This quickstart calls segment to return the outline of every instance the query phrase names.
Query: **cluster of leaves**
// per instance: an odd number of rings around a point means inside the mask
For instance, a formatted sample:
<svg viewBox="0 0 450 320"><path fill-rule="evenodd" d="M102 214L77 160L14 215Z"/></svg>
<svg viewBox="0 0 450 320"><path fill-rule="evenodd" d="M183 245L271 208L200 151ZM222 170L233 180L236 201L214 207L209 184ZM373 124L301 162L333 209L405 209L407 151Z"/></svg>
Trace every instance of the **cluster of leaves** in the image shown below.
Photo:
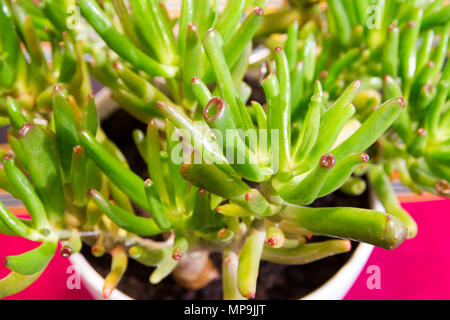
<svg viewBox="0 0 450 320"><path fill-rule="evenodd" d="M298 1L298 6L307 6L309 22L273 23L276 19L284 21L301 18L301 13L289 7L264 17L265 1L230 0L221 13L216 0L183 0L179 19L172 20L163 4L155 0L77 1L81 14L100 37L92 39L92 31L73 31L66 26L68 0L61 7L54 1L12 3L2 0L2 21L14 31L13 41L1 30L2 72L11 71L10 50L20 51L14 44L22 40L31 58L22 62L39 81L26 80L27 87L20 86L21 72L11 73L10 85L2 86L2 94L17 98L5 98L5 116L11 124L9 140L14 156L6 155L0 175L1 187L23 201L33 220L19 219L0 204L0 232L42 242L38 248L17 256L5 257L4 264L13 271L0 282L0 296L10 295L25 288L41 274L56 251L58 241L64 242L60 252L65 256L80 251L82 240L91 246L93 255L112 254L111 273L106 277L103 292L108 298L127 269L128 257L154 268L149 280L154 285L171 274L181 285L195 289L205 286L218 275L208 256L212 252L221 252L224 299L255 298L260 260L295 266L351 250L350 238L392 250L417 232L417 225L396 200L386 171L397 168L408 185L448 194L448 149L448 65L442 71L447 52L448 24L432 16L449 8L439 0L424 9L401 1L386 1L385 14L396 13L383 19L383 24L399 26L372 31L361 27L367 17L351 14L341 1L330 1L325 20L314 1ZM101 131L88 75L96 77L129 114L148 124L147 131L135 130L132 137L148 168L149 179L144 180L131 171L123 154ZM366 173L389 213L357 208L310 208L316 199L340 189L353 195L364 193ZM248 70L260 67L265 106L253 100L247 105L252 89L243 79ZM255 60L251 53L254 38L273 50ZM52 63L42 55L41 43L49 40L52 45ZM325 235L343 239L309 243L310 235ZM433 44L434 32L441 33L441 42L436 48ZM24 92L36 92L26 102L20 100ZM420 48L415 47L421 34L427 35ZM363 13L369 3L355 1ZM24 12L20 21L8 12ZM287 36L269 34L287 29ZM387 5L402 4L396 11ZM229 142L228 131L236 133ZM26 28L20 33L22 19ZM408 66L418 56L413 67Z"/></svg>

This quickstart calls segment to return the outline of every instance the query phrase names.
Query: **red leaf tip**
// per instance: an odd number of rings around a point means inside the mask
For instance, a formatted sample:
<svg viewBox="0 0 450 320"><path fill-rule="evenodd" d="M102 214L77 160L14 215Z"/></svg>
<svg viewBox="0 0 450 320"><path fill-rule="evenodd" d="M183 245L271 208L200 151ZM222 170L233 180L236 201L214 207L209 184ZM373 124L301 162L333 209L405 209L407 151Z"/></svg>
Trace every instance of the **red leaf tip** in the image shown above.
<svg viewBox="0 0 450 320"><path fill-rule="evenodd" d="M362 153L361 155L362 159L362 161L366 163L367 162L370 160L370 156L366 153Z"/></svg>
<svg viewBox="0 0 450 320"><path fill-rule="evenodd" d="M181 253L177 252L175 252L174 254L173 252L172 258L177 261L181 259L183 256Z"/></svg>
<svg viewBox="0 0 450 320"><path fill-rule="evenodd" d="M255 6L254 11L257 15L262 16L264 14L264 10L263 9L259 7L256 7Z"/></svg>
<svg viewBox="0 0 450 320"><path fill-rule="evenodd" d="M24 137L31 129L34 125L33 123L29 122L30 123L25 123L18 131L17 136L20 137Z"/></svg>
<svg viewBox="0 0 450 320"><path fill-rule="evenodd" d="M329 169L334 167L336 162L334 155L330 154L326 154L322 156L320 160L320 166L323 168Z"/></svg>
<svg viewBox="0 0 450 320"><path fill-rule="evenodd" d="M72 254L72 249L68 246L63 246L60 251L61 256L65 258L69 258Z"/></svg>
<svg viewBox="0 0 450 320"><path fill-rule="evenodd" d="M267 245L271 247L275 246L277 244L277 240L271 237L271 239L270 237L267 241Z"/></svg>
<svg viewBox="0 0 450 320"><path fill-rule="evenodd" d="M417 131L417 135L422 136L426 135L427 133L426 129L424 128L419 128Z"/></svg>

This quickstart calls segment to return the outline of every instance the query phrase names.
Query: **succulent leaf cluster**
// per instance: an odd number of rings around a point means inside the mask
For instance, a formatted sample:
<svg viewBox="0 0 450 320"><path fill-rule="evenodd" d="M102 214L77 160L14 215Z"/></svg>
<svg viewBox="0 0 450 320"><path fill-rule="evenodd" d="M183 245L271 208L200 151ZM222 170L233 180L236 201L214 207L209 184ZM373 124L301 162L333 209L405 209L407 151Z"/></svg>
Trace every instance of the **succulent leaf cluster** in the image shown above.
<svg viewBox="0 0 450 320"><path fill-rule="evenodd" d="M443 1L379 1L383 21L378 29L367 28L369 1L352 1L352 8L343 5L343 1L292 1L301 11L289 6L265 16L266 1L230 0L222 11L215 0L183 0L179 18L173 19L158 0L78 0L82 29L67 28L68 8L74 1L17 2L0 0L1 91L5 121L10 122L9 144L13 152L4 152L0 186L24 203L32 220L17 218L0 201L0 233L18 236L42 243L36 249L2 260L12 272L0 281L0 298L21 291L41 275L62 242L61 255L67 257L80 251L83 243L90 245L93 256L112 255L111 271L105 279L103 295L109 297L126 271L129 257L153 269L148 280L155 285L171 274L181 286L198 290L220 276L208 255L221 252L223 295L225 299L252 299L256 297L260 260L287 265L299 265L351 250L351 239L392 250L417 233L417 225L396 199L389 176L396 169L404 183L415 191L425 190L448 196L449 125L448 90L448 19L443 19L450 6ZM147 124L146 132L136 129L132 138L149 171L144 179L132 171L123 153L103 132L91 90L90 75L110 90L113 97L130 115ZM310 206L318 199L339 190L358 196L366 190L366 176L388 213L363 208ZM337 238L319 242L308 241L317 234ZM247 77L256 71L260 79L251 88ZM51 59L43 55L44 42L51 42ZM262 101L251 101L250 96L260 88Z"/></svg>

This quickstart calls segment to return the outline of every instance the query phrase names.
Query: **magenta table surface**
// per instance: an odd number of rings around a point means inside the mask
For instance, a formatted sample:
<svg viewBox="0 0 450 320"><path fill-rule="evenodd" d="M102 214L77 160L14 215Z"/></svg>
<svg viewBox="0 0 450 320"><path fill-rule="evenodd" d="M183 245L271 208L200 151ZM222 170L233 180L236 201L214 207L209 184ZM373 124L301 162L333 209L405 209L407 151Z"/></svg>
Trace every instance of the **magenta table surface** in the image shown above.
<svg viewBox="0 0 450 320"><path fill-rule="evenodd" d="M450 237L449 233L450 221L450 200L421 203L409 203L403 205L415 218L419 226L419 235L414 239L406 242L400 247L394 251L375 248L367 264L345 299L450 299ZM75 300L92 298L83 285L78 289L68 289L67 281L72 274L69 262L57 254L39 280L24 291L9 298L10 299L68 299ZM35 244L14 237L0 236L0 257L20 253L27 249L32 248ZM9 272L4 266L0 266L0 277L4 276ZM379 272L374 283L374 270Z"/></svg>

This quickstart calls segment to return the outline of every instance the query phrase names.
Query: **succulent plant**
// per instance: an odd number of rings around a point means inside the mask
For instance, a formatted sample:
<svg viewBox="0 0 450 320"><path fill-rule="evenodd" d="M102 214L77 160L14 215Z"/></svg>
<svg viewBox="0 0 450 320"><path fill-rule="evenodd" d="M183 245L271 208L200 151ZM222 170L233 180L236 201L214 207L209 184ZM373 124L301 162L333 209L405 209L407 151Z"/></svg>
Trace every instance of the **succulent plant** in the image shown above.
<svg viewBox="0 0 450 320"><path fill-rule="evenodd" d="M407 113L412 123L421 121L422 117L409 109L414 91L385 77L384 104L379 93L367 92L367 81L354 80L380 77L376 67L396 60L391 58L363 67L361 62L352 70L352 60L359 55L360 49L351 50L337 58L329 44L341 43L345 49L349 45L340 33L330 38L318 36L316 22L290 25L284 49L273 45L273 63L267 56L262 84L266 105L253 101L246 105L252 90L243 80L248 68L253 37L267 33L261 26L266 1L231 0L220 15L215 1L183 1L177 38L172 30L175 23L168 15L163 4L153 0L123 0L107 1L79 0L78 5L83 16L105 43L98 47L100 39L90 40L92 33L66 31L64 16L54 1L45 1L39 7L25 1L55 31L53 39L65 39L88 58L89 74L78 50L75 69L81 78L65 81L59 76L49 77L33 97L46 94L46 112L23 113L24 101L8 99L7 117L11 125L9 142L14 155L5 155L0 173L0 186L22 201L30 214L31 220L16 218L0 201L0 233L19 236L42 243L39 247L20 255L7 257L2 261L12 272L0 281L0 297L17 293L38 278L57 250L58 240L63 243L60 254L67 257L80 250L83 242L91 246L93 255L112 254L111 271L105 279L103 294L107 298L117 286L127 268L129 257L154 269L148 280L155 285L171 274L180 285L193 289L202 288L219 275L209 258L210 253L222 253L222 280L225 299L255 298L260 261L264 260L279 264L299 265L351 250L351 239L392 250L417 233L417 226L393 194L386 171L389 163L415 165L422 170L414 182L426 187L437 167L446 172L445 144L448 139L439 139L448 132L446 68L433 101L424 107L434 111L426 122L436 135L428 140L401 144L402 131L398 130ZM148 168L149 179L145 180L131 170L123 154L100 128L92 93L86 100L90 73L109 88L122 107L136 118L148 124L147 131L135 130L132 137ZM311 206L315 200L341 188L348 193L359 194L366 188L363 177L366 173L389 213L352 207L316 208ZM311 235L324 235L339 239L316 242L307 241ZM441 153L422 153L421 143L430 143L429 151L439 145ZM56 71L44 74L60 75L67 64L54 64ZM405 133L411 138L418 126L409 124ZM423 164L427 162L439 164L425 172ZM265 43L277 43L279 38L272 36ZM338 1L331 1L333 10L339 11ZM241 23L246 7L253 8ZM293 14L290 9L275 14ZM441 45L436 50L436 58L443 49ZM320 77L329 66L326 79ZM409 105L400 97L406 94ZM10 8L1 0L2 8ZM315 54L320 46L323 54Z"/></svg>
<svg viewBox="0 0 450 320"><path fill-rule="evenodd" d="M307 3L308 10L324 18L310 20L302 25L292 24L287 30L287 37L273 35L265 41L270 46L283 45L287 51L292 79L295 86L293 104L300 121L304 116L304 101L294 97L300 92L312 92L314 79L320 79L330 99L340 94L355 76L363 75L361 88L355 96L354 103L357 111L352 124L357 127L359 121L364 121L381 102L400 96L404 97L406 107L399 118L368 152L372 155L372 164L365 170L374 189L388 211L403 211L390 184L390 176L396 171L405 186L418 193L426 191L443 196L449 196L448 147L449 136L448 99L449 64L447 64L449 28L448 17L450 5L443 1L357 1L349 7L339 0ZM410 232L416 228L411 219Z"/></svg>
<svg viewBox="0 0 450 320"><path fill-rule="evenodd" d="M3 123L7 123L9 110L20 107L28 118L32 118L39 114L46 115L50 110L52 90L55 83L64 83L71 92L77 103L81 103L91 90L89 78L86 74L87 70L84 60L81 43L77 41L73 32L64 25L56 27L55 21L57 15L65 15L65 9L70 1L65 1L65 5L59 2L55 7L55 1L43 1L42 7L30 0L20 1L21 2L1 0L0 4L1 38L0 53L1 57L0 66L0 111ZM52 22L46 15L53 17Z"/></svg>

